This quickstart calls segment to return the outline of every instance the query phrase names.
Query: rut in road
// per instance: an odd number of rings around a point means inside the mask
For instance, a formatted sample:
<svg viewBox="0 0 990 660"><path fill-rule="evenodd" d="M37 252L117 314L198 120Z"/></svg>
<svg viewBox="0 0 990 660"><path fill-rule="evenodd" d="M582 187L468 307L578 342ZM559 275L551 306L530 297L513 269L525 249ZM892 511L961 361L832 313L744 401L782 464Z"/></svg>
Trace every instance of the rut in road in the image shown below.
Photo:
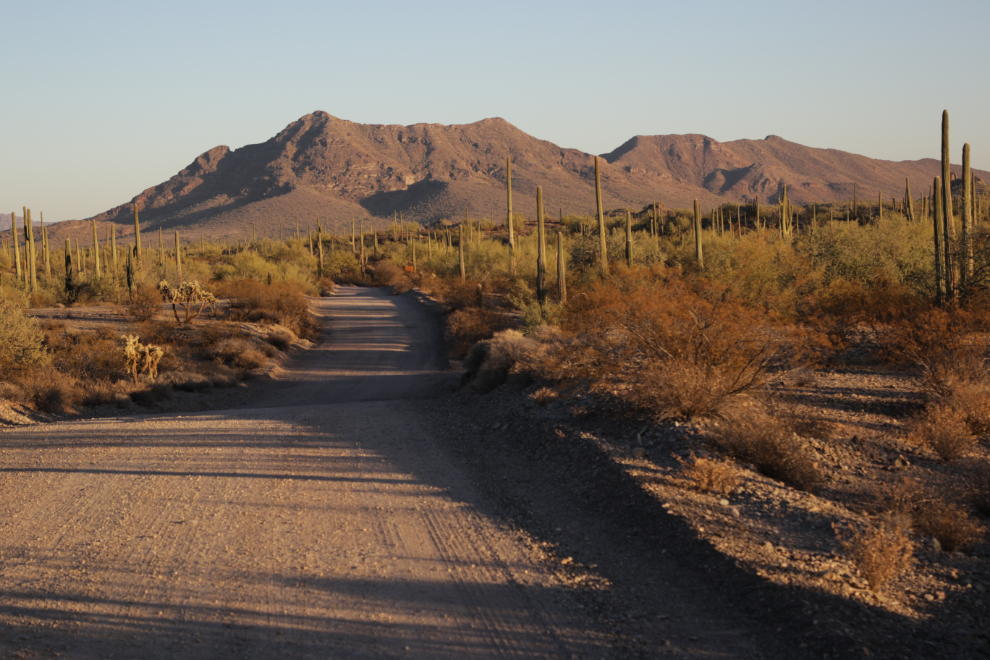
<svg viewBox="0 0 990 660"><path fill-rule="evenodd" d="M342 288L337 296L316 302L320 313L331 315L325 341L286 367L278 382L261 387L260 407L187 415L144 416L71 422L12 429L0 436L0 656L185 658L358 657L449 658L482 657L610 657L609 639L592 631L584 616L570 607L566 588L545 571L517 536L482 513L474 487L437 447L423 405L413 399L439 393L451 376L442 372L443 354L435 319L418 303L377 290Z"/></svg>

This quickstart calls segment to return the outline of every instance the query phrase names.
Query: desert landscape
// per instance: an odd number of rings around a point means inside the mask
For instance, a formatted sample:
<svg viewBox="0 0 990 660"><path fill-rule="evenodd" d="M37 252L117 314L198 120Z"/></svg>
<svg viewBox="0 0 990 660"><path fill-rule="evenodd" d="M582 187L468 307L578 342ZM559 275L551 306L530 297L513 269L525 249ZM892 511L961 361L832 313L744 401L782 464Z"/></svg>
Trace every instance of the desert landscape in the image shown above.
<svg viewBox="0 0 990 660"><path fill-rule="evenodd" d="M535 140L497 119L464 126L364 127L314 112L262 145L209 151L172 179L88 220L42 225L24 208L0 250L0 487L2 491L0 646L7 657L317 657L359 655L378 657L980 657L988 654L990 469L990 318L986 310L990 211L983 173L970 167L970 145L952 147L948 112L942 114L943 159L892 164L775 139L720 144L700 136L634 138L613 153L595 157Z"/></svg>

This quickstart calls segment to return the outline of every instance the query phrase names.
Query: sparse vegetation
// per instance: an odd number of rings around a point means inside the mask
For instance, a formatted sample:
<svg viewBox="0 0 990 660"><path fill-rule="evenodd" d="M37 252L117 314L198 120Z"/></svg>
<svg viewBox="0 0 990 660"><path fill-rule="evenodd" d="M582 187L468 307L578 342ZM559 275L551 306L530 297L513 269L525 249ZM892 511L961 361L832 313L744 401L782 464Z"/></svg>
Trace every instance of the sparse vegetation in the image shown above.
<svg viewBox="0 0 990 660"><path fill-rule="evenodd" d="M833 525L841 546L874 592L879 592L900 574L909 567L913 559L913 545L907 532L909 522L902 516L888 514L859 527Z"/></svg>
<svg viewBox="0 0 990 660"><path fill-rule="evenodd" d="M708 457L699 457L692 453L687 459L677 459L681 466L681 474L696 488L702 492L712 492L725 495L735 490L741 482L742 478L737 468L727 462Z"/></svg>

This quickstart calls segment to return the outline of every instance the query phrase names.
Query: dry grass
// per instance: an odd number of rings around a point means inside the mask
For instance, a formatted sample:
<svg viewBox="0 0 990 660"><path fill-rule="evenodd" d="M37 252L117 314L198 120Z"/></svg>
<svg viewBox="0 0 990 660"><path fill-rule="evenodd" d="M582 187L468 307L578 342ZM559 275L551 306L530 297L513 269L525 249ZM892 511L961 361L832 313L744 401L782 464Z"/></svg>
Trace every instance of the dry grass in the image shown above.
<svg viewBox="0 0 990 660"><path fill-rule="evenodd" d="M951 461L966 455L974 448L978 440L971 432L964 412L950 405L942 404L935 404L929 406L923 413L912 421L909 430L909 436L936 454L944 461Z"/></svg>
<svg viewBox="0 0 990 660"><path fill-rule="evenodd" d="M947 398L946 403L961 412L971 433L981 436L990 434L990 383L980 381L961 380L956 382Z"/></svg>
<svg viewBox="0 0 990 660"><path fill-rule="evenodd" d="M291 330L280 326L276 326L271 329L266 337L267 342L279 350L284 351L289 350L297 338Z"/></svg>
<svg viewBox="0 0 990 660"><path fill-rule="evenodd" d="M689 481L701 492L713 492L721 494L729 494L738 487L743 479L736 468L729 463L706 457L697 457L692 452L687 460L676 458L681 466L680 474Z"/></svg>
<svg viewBox="0 0 990 660"><path fill-rule="evenodd" d="M470 390L484 394L505 383L510 374L516 375L519 381L529 381L532 376L532 366L537 360L543 349L540 343L523 335L518 331L509 329L498 332L489 340L475 344L465 361L470 380Z"/></svg>
<svg viewBox="0 0 990 660"><path fill-rule="evenodd" d="M915 528L918 532L936 538L943 549L948 552L961 551L967 552L973 549L982 536L983 530L977 521L958 505L940 500L929 500L921 503L914 513L913 522Z"/></svg>
<svg viewBox="0 0 990 660"><path fill-rule="evenodd" d="M737 407L724 414L714 434L714 442L718 448L739 460L750 463L762 474L802 490L813 490L823 480L812 453L801 439L788 429L785 424L755 405Z"/></svg>
<svg viewBox="0 0 990 660"><path fill-rule="evenodd" d="M858 529L833 525L841 547L854 563L862 576L868 583L872 591L879 592L888 584L911 565L913 545L907 533L908 521L903 516L885 515L876 521Z"/></svg>

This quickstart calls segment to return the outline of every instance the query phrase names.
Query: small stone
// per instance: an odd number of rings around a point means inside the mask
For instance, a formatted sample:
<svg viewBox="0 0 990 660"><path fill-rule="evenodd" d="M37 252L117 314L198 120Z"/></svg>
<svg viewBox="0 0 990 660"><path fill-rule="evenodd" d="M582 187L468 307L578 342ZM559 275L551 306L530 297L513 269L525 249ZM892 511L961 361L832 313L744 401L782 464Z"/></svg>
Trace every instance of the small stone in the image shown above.
<svg viewBox="0 0 990 660"><path fill-rule="evenodd" d="M941 552L942 548L940 541L936 538L932 536L931 543L931 544L933 548L936 552Z"/></svg>
<svg viewBox="0 0 990 660"><path fill-rule="evenodd" d="M632 453L634 458L644 458L646 451L644 447L640 446L633 448Z"/></svg>
<svg viewBox="0 0 990 660"><path fill-rule="evenodd" d="M927 594L924 594L924 599L929 602L933 602L935 600L935 596L932 594L925 593Z"/></svg>
<svg viewBox="0 0 990 660"><path fill-rule="evenodd" d="M723 506L729 506L730 504L729 500L724 498L719 500L719 504Z"/></svg>
<svg viewBox="0 0 990 660"><path fill-rule="evenodd" d="M737 518L741 517L741 515L740 510L736 507L732 507L731 509L730 507L731 514L732 516Z"/></svg>

